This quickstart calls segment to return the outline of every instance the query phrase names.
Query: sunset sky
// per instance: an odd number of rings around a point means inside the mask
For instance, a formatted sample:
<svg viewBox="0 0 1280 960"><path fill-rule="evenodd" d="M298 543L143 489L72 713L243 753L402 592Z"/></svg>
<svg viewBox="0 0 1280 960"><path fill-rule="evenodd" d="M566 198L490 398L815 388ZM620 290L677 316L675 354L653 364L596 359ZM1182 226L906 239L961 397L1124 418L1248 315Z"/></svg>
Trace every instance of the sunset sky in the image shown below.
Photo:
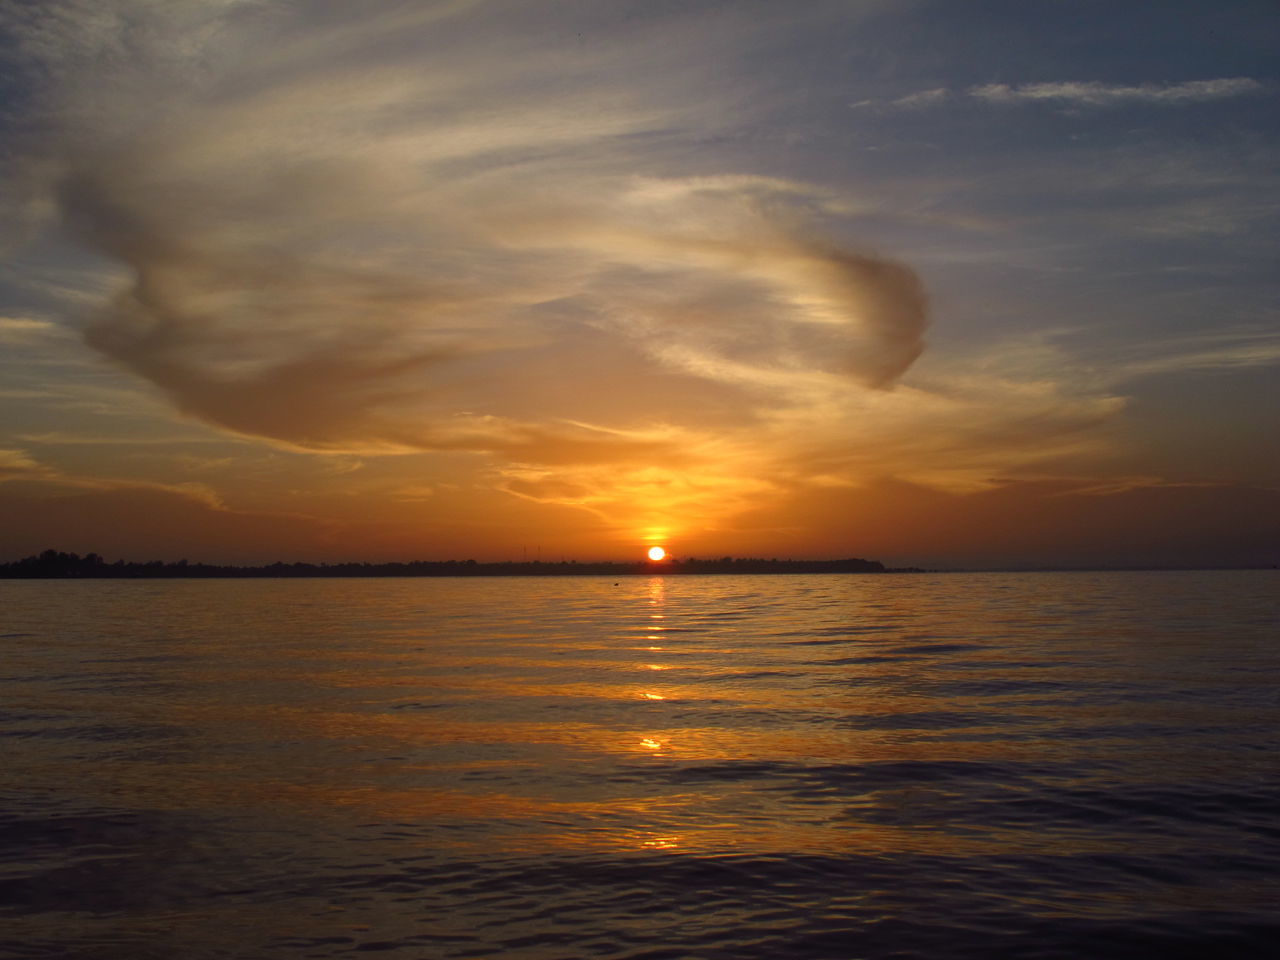
<svg viewBox="0 0 1280 960"><path fill-rule="evenodd" d="M1280 562L1280 348L1277 199L1280 195L1280 10L1272 0L1225 2L589 0L45 0L0 5L0 204L0 560L52 548L127 557L241 562L422 559L639 559L651 544L683 556L862 557L922 566L1269 565Z"/></svg>

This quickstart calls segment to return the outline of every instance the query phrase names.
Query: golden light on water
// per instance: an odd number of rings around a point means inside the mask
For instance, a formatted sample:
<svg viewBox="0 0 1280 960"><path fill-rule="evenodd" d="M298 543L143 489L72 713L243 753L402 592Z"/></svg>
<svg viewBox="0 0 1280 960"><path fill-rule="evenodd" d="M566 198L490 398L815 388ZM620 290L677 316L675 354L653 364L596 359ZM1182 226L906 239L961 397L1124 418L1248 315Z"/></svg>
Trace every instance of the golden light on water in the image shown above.
<svg viewBox="0 0 1280 960"><path fill-rule="evenodd" d="M665 549L659 546L653 546L648 551L648 558L652 561L656 562L661 561L666 557L666 553Z"/></svg>

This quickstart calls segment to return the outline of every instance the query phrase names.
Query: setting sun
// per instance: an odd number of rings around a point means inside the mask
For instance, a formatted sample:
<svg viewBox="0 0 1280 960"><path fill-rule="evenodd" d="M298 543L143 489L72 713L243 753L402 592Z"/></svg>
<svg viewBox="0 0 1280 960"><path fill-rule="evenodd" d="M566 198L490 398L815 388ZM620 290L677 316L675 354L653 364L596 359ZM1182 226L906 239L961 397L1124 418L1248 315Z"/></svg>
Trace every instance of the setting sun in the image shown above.
<svg viewBox="0 0 1280 960"><path fill-rule="evenodd" d="M648 550L648 558L652 561L660 561L664 559L666 555L666 551L661 546L654 546Z"/></svg>

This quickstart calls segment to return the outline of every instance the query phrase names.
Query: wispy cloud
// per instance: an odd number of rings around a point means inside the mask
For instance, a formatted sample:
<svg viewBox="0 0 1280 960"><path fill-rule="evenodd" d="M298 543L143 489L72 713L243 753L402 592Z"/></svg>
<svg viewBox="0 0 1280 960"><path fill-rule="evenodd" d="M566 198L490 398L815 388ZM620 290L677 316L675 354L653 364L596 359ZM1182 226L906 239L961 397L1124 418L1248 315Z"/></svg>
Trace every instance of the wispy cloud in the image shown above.
<svg viewBox="0 0 1280 960"><path fill-rule="evenodd" d="M993 105L1009 105L1041 103L1072 108L1101 108L1131 104L1174 106L1216 101L1262 93L1267 89L1261 81L1247 77L1233 77L1168 83L1110 84L1097 81L1059 81L1020 84L994 83L954 90L944 87L927 89L886 100L861 100L850 105L856 108L873 108L880 111L912 111L954 103L961 98Z"/></svg>
<svg viewBox="0 0 1280 960"><path fill-rule="evenodd" d="M197 483L168 484L144 480L122 479L78 475L37 459L22 449L0 449L0 483L37 482L46 495L54 496L89 490L114 490L125 489L158 492L180 496L199 502L204 507L219 510L227 509L215 491L203 484Z"/></svg>
<svg viewBox="0 0 1280 960"><path fill-rule="evenodd" d="M179 435L149 434L133 436L105 435L101 433L75 433L63 431L49 431L41 433L17 433L14 439L30 444L52 446L138 446L149 447L158 446L171 447L179 445L204 444L226 444L226 438L218 435Z"/></svg>
<svg viewBox="0 0 1280 960"><path fill-rule="evenodd" d="M940 105L952 97L951 91L944 87L938 87L914 92L886 101L867 99L856 102L850 105L855 108L874 108L890 110L915 110Z"/></svg>
<svg viewBox="0 0 1280 960"><path fill-rule="evenodd" d="M1172 338L1156 346L1140 350L1122 350L1109 367L1109 375L1116 382L1138 377L1178 373L1195 370L1233 370L1280 365L1280 334L1272 330L1241 330L1237 331L1218 331L1196 335Z"/></svg>
<svg viewBox="0 0 1280 960"><path fill-rule="evenodd" d="M40 461L19 449L0 449L0 521L5 531L5 547L13 558L53 546L85 553L111 543L122 555L138 558L194 556L199 559L250 557L266 560L302 554L315 556L341 525L327 519L291 511L230 508L210 485L198 482L167 483L149 480L84 474Z"/></svg>
<svg viewBox="0 0 1280 960"><path fill-rule="evenodd" d="M1178 105L1219 100L1260 92L1265 88L1258 80L1244 77L1189 81L1170 84L1145 83L1133 85L1109 84L1093 81L1063 81L1015 85L994 84L972 87L967 90L969 96L991 103L1004 104L1047 102L1077 106L1102 107L1131 103L1144 103L1160 105Z"/></svg>
<svg viewBox="0 0 1280 960"><path fill-rule="evenodd" d="M19 479L47 478L53 475L53 471L33 458L22 449L0 449L0 481Z"/></svg>
<svg viewBox="0 0 1280 960"><path fill-rule="evenodd" d="M65 335L59 327L50 321L28 317L0 317L0 343L12 345L33 343Z"/></svg>

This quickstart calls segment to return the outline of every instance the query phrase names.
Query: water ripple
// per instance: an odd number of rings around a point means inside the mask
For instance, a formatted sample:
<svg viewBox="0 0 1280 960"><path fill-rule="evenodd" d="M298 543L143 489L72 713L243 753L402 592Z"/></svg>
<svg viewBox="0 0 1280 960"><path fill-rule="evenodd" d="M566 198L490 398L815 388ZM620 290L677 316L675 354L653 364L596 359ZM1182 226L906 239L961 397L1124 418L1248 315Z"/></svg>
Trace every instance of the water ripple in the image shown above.
<svg viewBox="0 0 1280 960"><path fill-rule="evenodd" d="M38 582L7 584L0 728L8 777L0 788L0 956L89 960L286 960L371 954L399 958L801 960L1271 957L1280 928L1275 864L1280 861L1280 652L1274 642L1274 574L853 576L389 581Z"/></svg>

